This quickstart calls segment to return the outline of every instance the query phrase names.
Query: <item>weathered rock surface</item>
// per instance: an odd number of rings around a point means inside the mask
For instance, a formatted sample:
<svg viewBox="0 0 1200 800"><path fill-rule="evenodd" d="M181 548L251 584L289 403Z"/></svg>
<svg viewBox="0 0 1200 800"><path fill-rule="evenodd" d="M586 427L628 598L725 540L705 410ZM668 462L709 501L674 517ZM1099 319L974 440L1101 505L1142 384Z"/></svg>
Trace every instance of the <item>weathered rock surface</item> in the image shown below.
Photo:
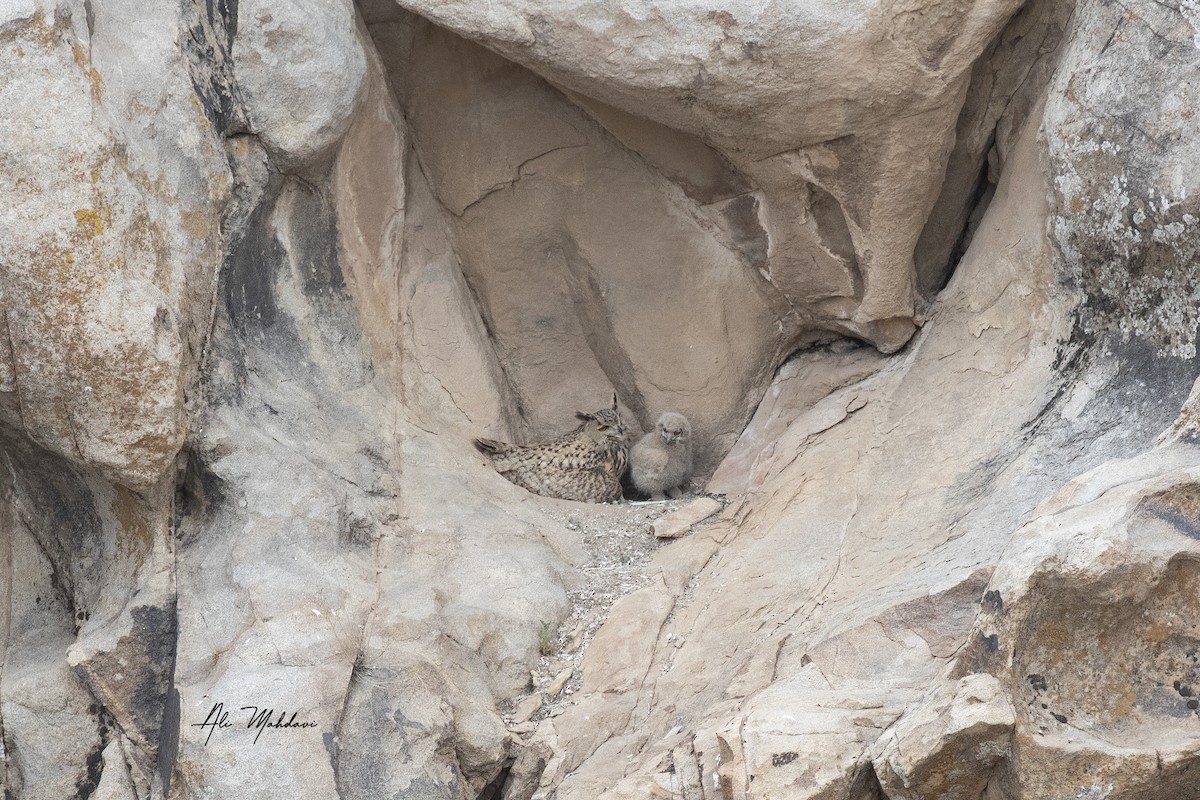
<svg viewBox="0 0 1200 800"><path fill-rule="evenodd" d="M575 410L592 408L615 389L642 428L649 429L663 409L678 407L705 433L700 462L709 470L737 435L780 355L781 311L773 306L760 277L746 267L694 205L555 88L528 71L424 21L406 15L370 26L410 122L417 182L426 182L437 206L475 304L470 313L483 320L525 432L569 429ZM721 320L718 326L694 326L696 318Z"/></svg>
<svg viewBox="0 0 1200 800"><path fill-rule="evenodd" d="M3 786L16 797L58 798L134 788L143 796L164 791L157 760L175 650L176 608L171 520L176 457L189 429L185 395L194 385L210 325L221 252L218 230L231 187L221 143L198 98L187 58L177 39L186 21L175 7L138 10L130 3L29 3L6 4L0 11L0 82L4 105L0 182L6 200L0 215L0 285L5 325L0 358L0 428L5 454L4 668L0 680L0 717L4 746ZM130 38L128 20L138 18L137 39Z"/></svg>
<svg viewBox="0 0 1200 800"><path fill-rule="evenodd" d="M698 497L658 519L651 527L656 537L668 539L676 538L688 532L695 525L711 517L723 508L721 502L711 497Z"/></svg>
<svg viewBox="0 0 1200 800"><path fill-rule="evenodd" d="M741 498L740 519L706 546L702 537L664 548L659 559L665 571L689 562L704 569L673 581L690 599L660 640L634 717L580 764L571 760L574 740L558 741L567 754L558 770L548 767L542 792L559 797L635 797L677 783L684 770L718 776L723 797L1051 797L1111 784L1132 797L1151 791L1134 768L1126 781L1115 764L1097 782L1082 769L1092 750L1069 762L1018 745L1030 696L1010 674L964 666L965 656L995 641L982 626L991 595L972 571L1006 561L1010 538L1048 493L1091 465L1098 474L1119 470L1110 458L1151 448L1186 396L1193 369L1172 358L1114 342L1064 365L1061 354L1087 350L1087 341L1069 344L1076 300L1057 285L1055 251L1043 235L1053 214L1040 173L1036 116L1008 157L1008 168L961 264L906 358L883 366L852 349L807 357L786 371L708 488ZM912 616L947 625L939 637L897 631L889 618L957 574L964 588ZM1031 593L1060 626L1070 602L1061 582L1042 583ZM1128 683L1149 649L1131 645L1126 666L1094 644L1086 649ZM623 712L630 703L585 693L578 702L592 720ZM1154 762L1155 745L1124 745L1129 764ZM1173 775L1186 776L1186 739L1171 756ZM1063 551L1043 535L1044 557L1055 565ZM1112 399L1116 392L1141 413L1127 416ZM1029 629L1009 629L1011 643L1031 641ZM1160 465L1167 455L1153 450L1141 458ZM1125 559L1114 557L1096 568L1107 573ZM676 764L682 747L696 766ZM971 629L982 597L985 615ZM1048 632L1031 640L1059 641ZM608 625L622 625L616 608ZM1163 676L1149 683L1171 687Z"/></svg>
<svg viewBox="0 0 1200 800"><path fill-rule="evenodd" d="M1200 790L1197 768L1200 720L1195 710L1197 581L1200 552L1195 536L1196 445L1190 442L1167 445L1117 463L1108 463L1067 483L1011 538L984 597L983 612L955 670L997 679L1016 711L1005 738L1013 752L996 767L995 781L1012 797L1053 796L1065 787L1076 793L1107 793L1110 797L1189 796ZM950 736L950 747L959 746L961 737Z"/></svg>
<svg viewBox="0 0 1200 800"><path fill-rule="evenodd" d="M1182 359L1194 357L1197 330L1195 277L1188 266L1195 257L1196 203L1195 180L1184 165L1195 159L1197 122L1195 115L1196 33L1200 21L1191 5L1140 4L1129 8L1089 4L1081 14L1052 86L1047 111L1047 142L1055 203L1054 240L1067 271L1089 298L1079 325L1092 337L1118 333L1126 342L1132 335ZM1157 97L1153 105L1139 102L1150 86Z"/></svg>
<svg viewBox="0 0 1200 800"><path fill-rule="evenodd" d="M1199 797L1200 452L1196 352L1196 80L1200 17L1191 4L1016 1L802 4L404 1L136 5L126 0L0 3L0 562L0 788L10 798L445 798L449 800L736 798L1039 800ZM558 433L615 391L628 418L645 429L668 407L693 420L709 495L659 526L687 536L661 543L637 526L653 557L622 597L553 635L600 569L630 577L629 553L589 564L600 510L531 495L494 474L468 444L476 434L512 439Z"/></svg>
<svg viewBox="0 0 1200 800"><path fill-rule="evenodd" d="M0 129L5 148L0 188L5 196L0 225L5 264L0 279L7 328L0 354L0 392L4 393L5 420L51 451L102 471L106 478L140 490L152 485L168 470L188 431L183 395L193 377L208 328L220 254L218 231L229 187L221 146L198 107L187 66L175 42L181 21L176 11L163 9L142 17L138 42L126 40L123 29L136 4L115 2L96 9L84 3L49 4L7 3L1 12L0 82L6 111Z"/></svg>
<svg viewBox="0 0 1200 800"><path fill-rule="evenodd" d="M603 2L541 3L534 11L518 0L490 3L403 0L400 4L484 44L595 102L582 102L618 139L669 175L687 174L661 155L661 141L683 138L628 123L627 113L693 138L686 146L713 181L686 181L705 187L710 211L745 242L765 237L767 247L742 247L749 263L788 305L788 325L799 334L817 324L867 338L889 353L904 344L914 330L916 273L912 254L941 189L973 63L1022 3L987 2L958 5L927 1L893 14L881 4L814 4L767 10L755 3L644 4L635 13ZM962 229L938 226L930 235L946 255ZM965 149L963 159L978 160L987 151L986 140Z"/></svg>
<svg viewBox="0 0 1200 800"><path fill-rule="evenodd" d="M275 164L285 171L319 167L347 132L364 82L367 58L357 32L355 6L348 0L329 2L274 3L251 0L237 5L237 34L231 37L233 74L244 111L247 132L255 135L269 152Z"/></svg>

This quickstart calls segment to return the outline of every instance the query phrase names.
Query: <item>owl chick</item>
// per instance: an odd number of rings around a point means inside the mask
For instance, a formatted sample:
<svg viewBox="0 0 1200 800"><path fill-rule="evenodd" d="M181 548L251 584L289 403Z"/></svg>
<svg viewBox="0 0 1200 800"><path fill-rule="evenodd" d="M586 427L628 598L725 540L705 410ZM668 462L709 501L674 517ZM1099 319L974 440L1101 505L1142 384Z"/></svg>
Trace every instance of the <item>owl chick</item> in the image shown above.
<svg viewBox="0 0 1200 800"><path fill-rule="evenodd" d="M635 488L656 500L666 499L664 495L668 493L673 497L678 496L680 487L691 475L693 462L690 424L686 417L676 412L666 412L659 417L654 431L645 435L633 447L629 454L631 482Z"/></svg>
<svg viewBox="0 0 1200 800"><path fill-rule="evenodd" d="M534 493L548 497L586 502L615 502L623 497L619 480L628 463L627 443L624 425L617 408L617 399L614 394L613 406L588 414L577 412L576 416L584 422L578 428L551 441L534 445L517 445L486 439L474 439L475 447L490 459L494 468L511 482Z"/></svg>

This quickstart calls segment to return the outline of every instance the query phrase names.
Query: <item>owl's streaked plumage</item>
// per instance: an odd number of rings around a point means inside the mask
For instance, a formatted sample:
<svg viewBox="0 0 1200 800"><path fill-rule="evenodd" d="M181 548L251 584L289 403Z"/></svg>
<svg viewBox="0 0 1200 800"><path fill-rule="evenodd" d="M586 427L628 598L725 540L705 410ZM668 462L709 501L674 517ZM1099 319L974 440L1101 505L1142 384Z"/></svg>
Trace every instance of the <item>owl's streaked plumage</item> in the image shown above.
<svg viewBox="0 0 1200 800"><path fill-rule="evenodd" d="M693 461L690 423L684 415L676 412L665 412L659 417L654 431L643 436L633 447L629 454L630 466L630 478L634 487L654 499L664 499L665 494L677 495L679 489L691 476Z"/></svg>
<svg viewBox="0 0 1200 800"><path fill-rule="evenodd" d="M623 497L619 480L628 463L628 454L625 428L617 408L617 399L614 394L612 407L587 414L578 411L576 415L584 423L574 430L548 442L532 445L516 445L488 439L474 439L475 447L490 459L496 471L515 484L542 496L586 502L615 502Z"/></svg>

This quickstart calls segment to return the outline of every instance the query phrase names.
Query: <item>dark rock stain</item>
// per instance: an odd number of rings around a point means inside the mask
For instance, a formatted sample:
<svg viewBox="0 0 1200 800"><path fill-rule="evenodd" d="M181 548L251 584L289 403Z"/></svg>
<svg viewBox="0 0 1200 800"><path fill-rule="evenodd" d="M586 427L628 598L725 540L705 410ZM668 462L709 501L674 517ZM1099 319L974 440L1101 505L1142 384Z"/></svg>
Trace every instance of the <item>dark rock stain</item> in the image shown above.
<svg viewBox="0 0 1200 800"><path fill-rule="evenodd" d="M98 653L74 667L75 672L119 723L128 737L156 758L172 679L177 635L175 602L160 606L142 606L133 608L130 613L132 622L128 631L111 650Z"/></svg>
<svg viewBox="0 0 1200 800"><path fill-rule="evenodd" d="M988 590L983 597L983 605L991 608L998 612L1003 612L1003 600L999 591L995 590Z"/></svg>
<svg viewBox="0 0 1200 800"><path fill-rule="evenodd" d="M286 255L276 238L270 222L270 215L275 203L268 199L276 196L281 184L280 179L273 177L262 202L251 213L241 236L230 249L224 266L224 283L226 307L235 328L241 332L269 328L274 324L278 316L274 287L275 270L286 261Z"/></svg>

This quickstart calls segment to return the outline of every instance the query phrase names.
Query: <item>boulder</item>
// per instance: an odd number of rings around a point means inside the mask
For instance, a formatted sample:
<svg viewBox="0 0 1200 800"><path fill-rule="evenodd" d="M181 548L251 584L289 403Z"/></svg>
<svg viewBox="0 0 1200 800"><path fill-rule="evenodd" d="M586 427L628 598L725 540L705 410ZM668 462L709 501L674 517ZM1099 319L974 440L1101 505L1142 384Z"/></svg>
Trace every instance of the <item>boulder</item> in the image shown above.
<svg viewBox="0 0 1200 800"><path fill-rule="evenodd" d="M7 144L0 180L6 201L0 215L0 248L5 254L0 286L6 329L0 355L0 393L11 394L4 404L6 422L47 449L102 472L106 478L139 490L155 484L171 467L188 431L183 395L193 381L210 319L221 242L216 234L230 187L222 149L194 93L189 66L175 39L183 20L175 8L140 14L131 3L117 2L95 9L83 2L50 6L32 2L7 5L1 14L0 82L6 109L0 135ZM140 19L136 43L126 36L128 20L135 12Z"/></svg>
<svg viewBox="0 0 1200 800"><path fill-rule="evenodd" d="M280 4L257 0L237 4L231 51L233 74L247 132L256 136L280 167L287 170L313 170L328 160L346 134L365 83L367 56L357 27L355 7L349 0L334 2L309 1Z"/></svg>
<svg viewBox="0 0 1200 800"><path fill-rule="evenodd" d="M1195 444L1179 443L1157 448L1121 462L1110 462L1067 483L1011 539L984 596L983 611L954 671L971 680L996 680L1016 711L1004 740L1013 752L997 766L995 780L1012 795L1023 797L1108 793L1109 797L1187 796L1200 790L1195 774L1200 725L1195 697L1194 625L1198 551L1192 512L1197 497ZM963 747L969 732L944 731L944 751Z"/></svg>

